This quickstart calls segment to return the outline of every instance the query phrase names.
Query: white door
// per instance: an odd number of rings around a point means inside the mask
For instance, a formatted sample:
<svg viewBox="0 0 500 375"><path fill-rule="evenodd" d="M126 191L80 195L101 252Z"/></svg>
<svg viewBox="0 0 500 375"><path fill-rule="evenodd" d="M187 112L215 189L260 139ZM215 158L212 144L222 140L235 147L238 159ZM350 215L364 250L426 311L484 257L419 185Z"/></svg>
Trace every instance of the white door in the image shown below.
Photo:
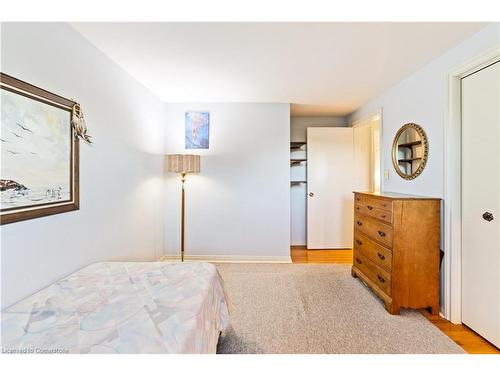
<svg viewBox="0 0 500 375"><path fill-rule="evenodd" d="M308 149L307 158L307 184L308 194L307 217L307 249L339 249L352 247L353 225L353 132L352 128L330 128L307 128L307 145Z"/></svg>
<svg viewBox="0 0 500 375"><path fill-rule="evenodd" d="M462 79L462 322L498 347L500 347L500 151L500 61Z"/></svg>

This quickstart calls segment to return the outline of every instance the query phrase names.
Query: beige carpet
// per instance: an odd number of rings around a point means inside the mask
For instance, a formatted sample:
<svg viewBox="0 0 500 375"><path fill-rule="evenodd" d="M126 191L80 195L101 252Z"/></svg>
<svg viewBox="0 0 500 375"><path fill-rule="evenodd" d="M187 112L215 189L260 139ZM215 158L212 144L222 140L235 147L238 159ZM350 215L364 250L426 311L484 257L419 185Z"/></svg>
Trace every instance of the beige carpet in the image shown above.
<svg viewBox="0 0 500 375"><path fill-rule="evenodd" d="M463 350L416 311L405 310L398 316L392 316L385 311L380 300L357 279L351 278L349 265L229 264L218 263L217 267L223 280L230 313L231 326L219 339L218 353L463 353Z"/></svg>

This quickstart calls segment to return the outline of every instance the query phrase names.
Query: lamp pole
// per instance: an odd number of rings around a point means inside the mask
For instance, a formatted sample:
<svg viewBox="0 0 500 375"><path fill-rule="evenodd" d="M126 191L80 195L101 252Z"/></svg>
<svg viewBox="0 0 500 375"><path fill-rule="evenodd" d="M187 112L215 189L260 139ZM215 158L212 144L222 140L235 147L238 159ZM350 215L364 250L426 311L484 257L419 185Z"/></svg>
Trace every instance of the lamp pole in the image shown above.
<svg viewBox="0 0 500 375"><path fill-rule="evenodd" d="M184 230L185 224L185 187L186 173L181 173L182 188L181 197L181 260L183 263L184 259L184 234L185 228Z"/></svg>
<svg viewBox="0 0 500 375"><path fill-rule="evenodd" d="M180 242L181 252L181 261L184 262L185 240L185 184L187 173L200 173L200 155L184 154L167 154L167 168L168 172L180 173L182 186L181 193L181 219L180 217L181 225L181 238Z"/></svg>

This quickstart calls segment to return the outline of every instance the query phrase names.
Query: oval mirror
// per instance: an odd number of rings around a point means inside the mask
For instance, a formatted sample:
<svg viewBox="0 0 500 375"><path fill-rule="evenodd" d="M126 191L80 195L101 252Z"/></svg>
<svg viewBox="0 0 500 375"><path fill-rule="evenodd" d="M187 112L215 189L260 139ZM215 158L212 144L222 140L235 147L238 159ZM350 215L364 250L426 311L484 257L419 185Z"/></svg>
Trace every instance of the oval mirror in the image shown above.
<svg viewBox="0 0 500 375"><path fill-rule="evenodd" d="M409 123L402 126L397 133L394 139L392 150L393 165L397 173L403 178L409 180L413 179L420 175L425 167L428 156L428 149L429 149L427 137L422 127L414 123Z"/></svg>

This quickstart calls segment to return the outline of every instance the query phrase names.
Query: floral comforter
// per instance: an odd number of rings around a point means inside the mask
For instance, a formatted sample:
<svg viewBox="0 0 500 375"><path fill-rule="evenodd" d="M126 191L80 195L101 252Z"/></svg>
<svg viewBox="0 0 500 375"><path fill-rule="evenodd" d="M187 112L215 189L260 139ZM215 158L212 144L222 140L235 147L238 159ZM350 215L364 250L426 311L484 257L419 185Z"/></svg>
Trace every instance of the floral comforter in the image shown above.
<svg viewBox="0 0 500 375"><path fill-rule="evenodd" d="M219 334L228 325L228 313L220 277L214 265L207 263L130 262L105 262L92 264L76 272L12 306L2 312L1 323L2 353L215 353Z"/></svg>

